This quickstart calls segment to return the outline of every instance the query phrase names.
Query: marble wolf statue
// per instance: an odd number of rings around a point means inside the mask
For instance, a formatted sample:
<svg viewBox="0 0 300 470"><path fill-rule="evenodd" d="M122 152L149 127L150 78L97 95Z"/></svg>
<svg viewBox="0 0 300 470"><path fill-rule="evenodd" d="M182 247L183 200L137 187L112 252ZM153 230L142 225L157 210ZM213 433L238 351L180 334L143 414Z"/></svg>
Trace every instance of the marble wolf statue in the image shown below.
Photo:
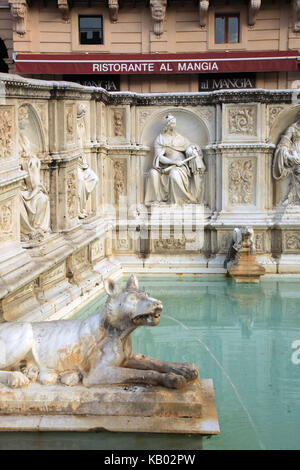
<svg viewBox="0 0 300 470"><path fill-rule="evenodd" d="M198 375L197 367L191 363L163 362L141 354L137 354L132 351L130 334L139 325L155 326L159 323L162 303L139 289L136 277L131 275L125 288L121 289L117 283L111 280L105 281L105 289L108 297L103 311L85 319L38 322L11 322L0 324L0 382L13 388L23 387L36 380L45 385L54 384L58 381L63 384L72 386L81 383L86 387L99 384L142 384L159 385L170 388L183 388L188 381L196 379Z"/></svg>

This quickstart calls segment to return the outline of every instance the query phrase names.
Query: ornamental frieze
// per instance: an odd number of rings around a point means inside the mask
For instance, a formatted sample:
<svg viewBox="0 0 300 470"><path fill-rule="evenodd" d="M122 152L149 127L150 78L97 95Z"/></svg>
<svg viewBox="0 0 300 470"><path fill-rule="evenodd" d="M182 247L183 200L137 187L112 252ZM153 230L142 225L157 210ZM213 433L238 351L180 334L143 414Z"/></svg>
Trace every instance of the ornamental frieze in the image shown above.
<svg viewBox="0 0 300 470"><path fill-rule="evenodd" d="M283 246L284 251L292 251L292 252L300 250L300 232L298 231L289 231L284 233Z"/></svg>
<svg viewBox="0 0 300 470"><path fill-rule="evenodd" d="M245 159L233 158L228 160L228 170L227 174L228 182L228 197L229 203L233 205L246 204L254 204L254 186L256 165L254 159Z"/></svg>
<svg viewBox="0 0 300 470"><path fill-rule="evenodd" d="M0 158L6 158L4 159L10 158L12 154L13 140L13 111L11 107L1 106L0 109Z"/></svg>
<svg viewBox="0 0 300 470"><path fill-rule="evenodd" d="M229 134L248 135L252 136L256 135L256 131L255 127L256 127L255 119L256 109L252 106L246 106L244 107L229 108L227 116L228 117L229 129Z"/></svg>

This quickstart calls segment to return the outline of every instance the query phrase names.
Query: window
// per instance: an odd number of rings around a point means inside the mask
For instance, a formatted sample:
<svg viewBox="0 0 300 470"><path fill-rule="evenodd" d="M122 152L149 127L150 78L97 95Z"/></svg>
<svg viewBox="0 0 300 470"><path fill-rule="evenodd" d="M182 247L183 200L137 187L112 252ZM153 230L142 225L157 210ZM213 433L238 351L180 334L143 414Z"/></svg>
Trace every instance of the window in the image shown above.
<svg viewBox="0 0 300 470"><path fill-rule="evenodd" d="M79 40L80 44L103 44L103 23L102 16L79 16Z"/></svg>
<svg viewBox="0 0 300 470"><path fill-rule="evenodd" d="M239 43L239 15L235 14L216 14L215 17L215 44L230 43Z"/></svg>

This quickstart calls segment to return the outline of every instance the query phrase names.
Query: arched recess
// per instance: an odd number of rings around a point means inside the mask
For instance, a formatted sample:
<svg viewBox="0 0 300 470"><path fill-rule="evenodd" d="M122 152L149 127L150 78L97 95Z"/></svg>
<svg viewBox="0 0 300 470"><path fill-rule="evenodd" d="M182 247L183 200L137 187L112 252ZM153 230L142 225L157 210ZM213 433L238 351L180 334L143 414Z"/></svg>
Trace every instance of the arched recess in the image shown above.
<svg viewBox="0 0 300 470"><path fill-rule="evenodd" d="M40 118L34 107L31 103L23 103L18 109L18 114L19 134L22 126L22 130L28 138L30 142L32 154L33 153L41 158L45 155L46 149L45 134L44 136L43 126Z"/></svg>
<svg viewBox="0 0 300 470"><path fill-rule="evenodd" d="M274 153L282 135L283 135L290 126L300 119L300 105L285 109L278 114L277 118L271 128L269 138L269 143L274 144L275 146L271 165L271 169L273 185L274 190L273 195L274 205L276 206L281 204L287 197L289 193L290 189L290 181L291 175L289 175L285 178L276 181L273 177L273 165Z"/></svg>
<svg viewBox="0 0 300 470"><path fill-rule="evenodd" d="M144 194L145 196L146 181L148 177L149 170L153 168L154 158L154 142L156 138L162 131L166 124L164 119L168 114L172 114L176 119L176 131L187 139L192 144L196 144L203 149L207 145L212 141L209 129L203 119L196 113L188 109L171 107L154 112L146 122L141 134L141 144L150 148L147 156L143 161L143 173L144 177L143 182ZM206 158L205 151L203 151L205 165L206 167L206 176L204 182L204 200L205 204L209 204L208 197L208 190L209 182L208 174L211 174L213 163Z"/></svg>
<svg viewBox="0 0 300 470"><path fill-rule="evenodd" d="M285 131L286 129L300 118L300 105L292 108L288 108L281 111L278 115L270 130L269 143L274 143L272 144L277 145L279 141L281 136Z"/></svg>
<svg viewBox="0 0 300 470"><path fill-rule="evenodd" d="M42 123L39 115L31 103L22 103L18 109L18 139L20 143L20 140L21 133L26 136L30 144L30 152L42 160L41 169L41 179L47 190L49 193L50 187L50 175L47 162L43 162L47 156L46 141Z"/></svg>
<svg viewBox="0 0 300 470"><path fill-rule="evenodd" d="M148 146L150 149L149 154L144 163L144 172L147 172L152 167L154 155L154 143L155 139L165 126L164 117L171 113L176 119L176 128L177 132L187 138L192 143L199 145L201 148L206 146L211 140L209 129L203 120L196 114L188 109L172 108L165 108L156 112L147 120L141 135L141 140L142 144Z"/></svg>

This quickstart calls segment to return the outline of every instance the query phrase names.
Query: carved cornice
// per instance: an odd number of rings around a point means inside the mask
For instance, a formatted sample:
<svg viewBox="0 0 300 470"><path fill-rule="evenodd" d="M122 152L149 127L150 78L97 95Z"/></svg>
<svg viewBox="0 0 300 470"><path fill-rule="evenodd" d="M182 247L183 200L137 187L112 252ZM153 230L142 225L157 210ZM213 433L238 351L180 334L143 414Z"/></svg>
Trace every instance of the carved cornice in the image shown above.
<svg viewBox="0 0 300 470"><path fill-rule="evenodd" d="M68 1L69 0L57 0L57 6L61 13L63 21L68 22L70 21L70 7Z"/></svg>
<svg viewBox="0 0 300 470"><path fill-rule="evenodd" d="M160 36L163 32L163 24L165 17L167 4L167 0L150 0L150 4L151 14L154 24L154 30L153 28L154 33L156 36Z"/></svg>
<svg viewBox="0 0 300 470"><path fill-rule="evenodd" d="M26 0L9 0L9 3L11 14L14 20L15 29L17 33L18 34L22 36L26 33L26 23L28 6Z"/></svg>
<svg viewBox="0 0 300 470"><path fill-rule="evenodd" d="M119 3L119 1L117 0L108 0L108 4L109 10L110 20L114 23L118 21Z"/></svg>
<svg viewBox="0 0 300 470"><path fill-rule="evenodd" d="M205 27L207 22L207 17L209 5L209 0L199 0L199 19L200 25L201 27Z"/></svg>
<svg viewBox="0 0 300 470"><path fill-rule="evenodd" d="M250 0L249 5L249 11L248 22L249 26L251 26L255 25L256 19L256 17L260 9L261 5L261 0Z"/></svg>
<svg viewBox="0 0 300 470"><path fill-rule="evenodd" d="M293 0L293 31L296 32L300 32L300 0Z"/></svg>

